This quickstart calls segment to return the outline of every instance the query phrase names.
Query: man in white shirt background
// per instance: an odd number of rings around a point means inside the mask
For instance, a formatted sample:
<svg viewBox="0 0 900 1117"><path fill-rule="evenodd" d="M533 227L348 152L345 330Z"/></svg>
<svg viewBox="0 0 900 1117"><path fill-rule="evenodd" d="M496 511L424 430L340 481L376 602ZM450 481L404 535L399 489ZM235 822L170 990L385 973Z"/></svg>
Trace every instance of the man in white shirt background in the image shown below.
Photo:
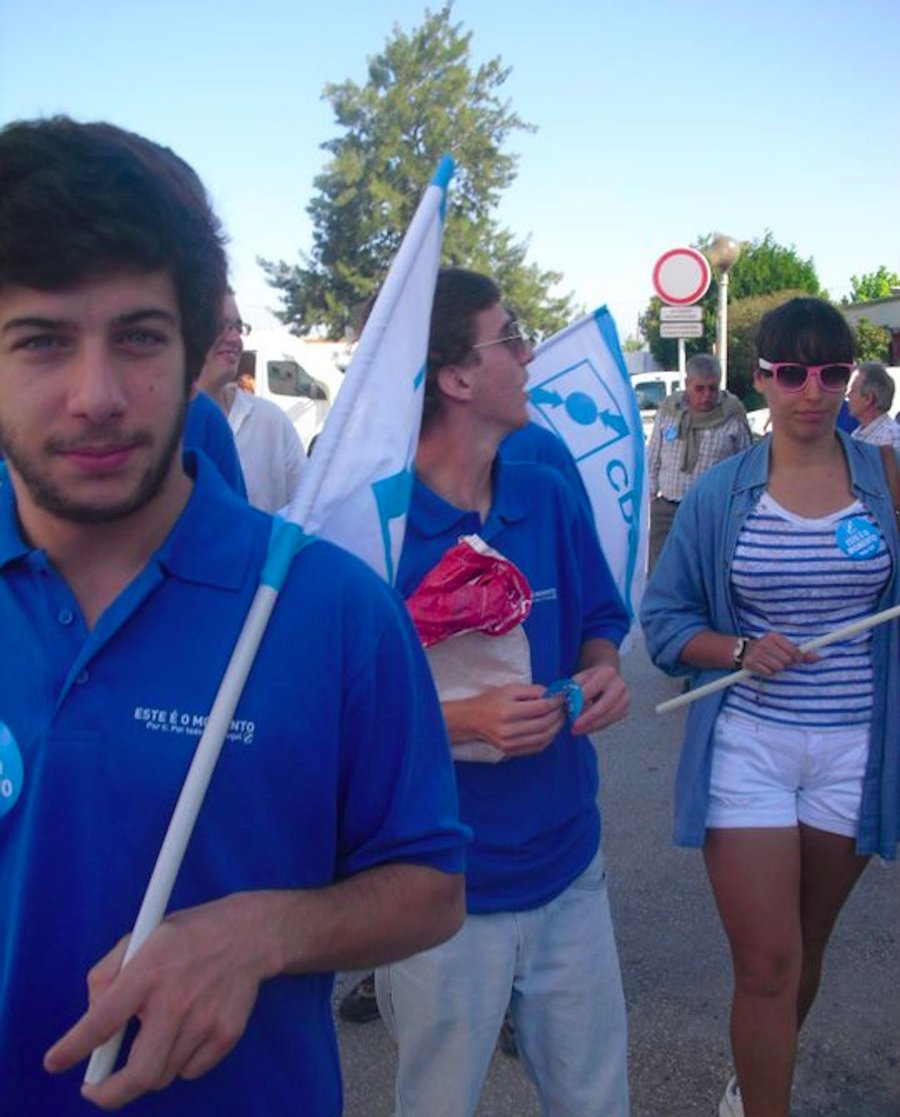
<svg viewBox="0 0 900 1117"><path fill-rule="evenodd" d="M248 393L237 387L236 379L243 348L243 337L250 329L241 319L233 292L229 289L223 302L222 329L208 355L198 380L198 387L222 407L235 438L250 504L271 513L277 512L292 500L307 458L300 437L287 415L273 402Z"/></svg>

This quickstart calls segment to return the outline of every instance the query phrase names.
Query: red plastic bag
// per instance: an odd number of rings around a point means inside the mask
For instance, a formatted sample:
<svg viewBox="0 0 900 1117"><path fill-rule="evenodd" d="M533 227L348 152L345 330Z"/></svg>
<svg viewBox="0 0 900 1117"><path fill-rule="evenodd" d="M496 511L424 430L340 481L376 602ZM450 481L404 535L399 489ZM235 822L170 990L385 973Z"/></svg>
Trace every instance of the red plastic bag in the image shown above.
<svg viewBox="0 0 900 1117"><path fill-rule="evenodd" d="M532 591L526 578L515 565L495 552L477 534L461 538L425 576L420 584L406 602L423 645L427 648L458 634L477 631L493 636L504 635L527 618L532 607Z"/></svg>

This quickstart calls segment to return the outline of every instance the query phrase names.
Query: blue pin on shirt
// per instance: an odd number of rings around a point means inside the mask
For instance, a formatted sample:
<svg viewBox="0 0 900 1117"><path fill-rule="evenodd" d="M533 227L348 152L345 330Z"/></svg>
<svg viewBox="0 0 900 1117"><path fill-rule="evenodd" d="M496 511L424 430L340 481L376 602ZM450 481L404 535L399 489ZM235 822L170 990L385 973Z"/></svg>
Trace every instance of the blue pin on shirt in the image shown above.
<svg viewBox="0 0 900 1117"><path fill-rule="evenodd" d="M24 780L24 768L20 751L15 739L5 723L0 720L0 819L13 809L21 793Z"/></svg>
<svg viewBox="0 0 900 1117"><path fill-rule="evenodd" d="M838 523L836 531L836 541L840 550L851 559L862 560L873 557L879 553L882 541L880 531L863 516L853 516Z"/></svg>

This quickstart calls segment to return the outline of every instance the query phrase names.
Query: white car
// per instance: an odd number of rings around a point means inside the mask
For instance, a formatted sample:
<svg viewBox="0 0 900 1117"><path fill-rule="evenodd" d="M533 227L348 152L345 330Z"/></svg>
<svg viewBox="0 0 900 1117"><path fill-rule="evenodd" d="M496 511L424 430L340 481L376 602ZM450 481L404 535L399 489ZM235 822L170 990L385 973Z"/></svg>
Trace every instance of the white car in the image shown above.
<svg viewBox="0 0 900 1117"><path fill-rule="evenodd" d="M245 341L239 372L253 376L257 395L275 402L291 419L307 452L321 430L343 380L343 371L349 360L348 347L344 344L315 341L298 338L285 329L255 329Z"/></svg>

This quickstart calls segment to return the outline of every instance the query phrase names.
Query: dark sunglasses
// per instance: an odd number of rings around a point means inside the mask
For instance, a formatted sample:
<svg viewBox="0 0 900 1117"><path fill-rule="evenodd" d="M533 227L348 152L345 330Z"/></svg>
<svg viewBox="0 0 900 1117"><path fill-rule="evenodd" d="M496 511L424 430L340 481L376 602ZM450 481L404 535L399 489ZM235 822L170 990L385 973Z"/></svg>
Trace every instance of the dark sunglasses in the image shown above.
<svg viewBox="0 0 900 1117"><path fill-rule="evenodd" d="M845 391L855 366L851 363L835 362L819 365L809 365L793 362L771 362L759 357L758 364L764 376L772 377L783 390L790 392L800 391L805 387L810 375L817 377L822 389L827 392L836 393Z"/></svg>

